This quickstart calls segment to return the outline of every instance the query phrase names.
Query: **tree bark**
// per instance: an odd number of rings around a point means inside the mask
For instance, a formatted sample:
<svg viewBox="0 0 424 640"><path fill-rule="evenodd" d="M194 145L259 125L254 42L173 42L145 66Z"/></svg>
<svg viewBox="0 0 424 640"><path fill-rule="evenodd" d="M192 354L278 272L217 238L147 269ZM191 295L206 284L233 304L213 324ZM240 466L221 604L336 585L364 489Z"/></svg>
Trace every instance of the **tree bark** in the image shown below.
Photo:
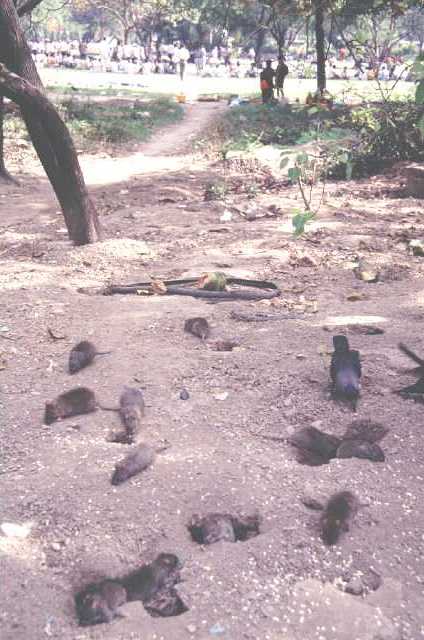
<svg viewBox="0 0 424 640"><path fill-rule="evenodd" d="M17 12L19 17L21 17L26 14L29 13L35 9L42 1L43 0L27 0L17 7Z"/></svg>
<svg viewBox="0 0 424 640"><path fill-rule="evenodd" d="M326 58L325 45L324 22L324 12L321 0L317 0L315 12L315 33L316 43L317 65L317 89L321 94L326 88Z"/></svg>
<svg viewBox="0 0 424 640"><path fill-rule="evenodd" d="M0 95L0 180L7 182L15 182L14 178L10 174L7 170L5 165L4 156L4 100L2 95Z"/></svg>
<svg viewBox="0 0 424 640"><path fill-rule="evenodd" d="M61 206L70 239L78 245L94 242L100 239L101 231L95 208L89 197L72 140L66 127L50 102L52 116L56 123L58 117L62 125L63 137L59 142L48 134L49 127L45 120L42 121L25 99L19 106L32 141ZM25 79L43 96L44 89L33 60L27 42L20 26L18 17L12 0L0 0L0 62L13 72ZM7 95L4 89L2 94Z"/></svg>
<svg viewBox="0 0 424 640"><path fill-rule="evenodd" d="M71 238L76 245L86 244L95 240L97 236L94 207L86 191L81 171L75 164L76 154L71 137L67 128L54 106L42 92L21 77L7 70L5 66L0 63L0 92L15 102L23 109L30 110L39 123L47 140L51 146L53 152L60 163L60 169L63 174L68 176L67 181L68 192L63 194L66 199L66 206L64 210L65 219ZM81 215L81 204L88 215Z"/></svg>

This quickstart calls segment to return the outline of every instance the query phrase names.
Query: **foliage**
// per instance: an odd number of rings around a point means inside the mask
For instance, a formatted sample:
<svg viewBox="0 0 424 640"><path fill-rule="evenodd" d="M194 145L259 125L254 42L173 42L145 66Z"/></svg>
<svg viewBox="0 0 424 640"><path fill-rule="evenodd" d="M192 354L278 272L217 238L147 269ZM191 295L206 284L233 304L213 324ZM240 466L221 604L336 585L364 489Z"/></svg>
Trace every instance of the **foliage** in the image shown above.
<svg viewBox="0 0 424 640"><path fill-rule="evenodd" d="M348 118L348 124L357 134L347 147L350 157L353 178L374 174L398 161L404 160L420 162L424 161L424 148L422 134L419 127L420 118L424 118L424 106L406 102L392 102L379 105L365 105L352 110ZM336 159L330 172L335 177L345 177L346 165L344 158Z"/></svg>
<svg viewBox="0 0 424 640"><path fill-rule="evenodd" d="M205 188L204 197L205 201L224 200L228 192L228 188L226 182L223 180L216 181L208 183Z"/></svg>
<svg viewBox="0 0 424 640"><path fill-rule="evenodd" d="M178 120L182 117L183 111L180 106L170 100L164 98L143 102L136 101L132 106L113 102L109 104L105 103L99 104L90 100L79 101L71 98L63 101L61 106L65 119L73 134L77 137L79 144L90 144L94 141L98 141L111 144L120 144L128 142L145 140L156 127Z"/></svg>
<svg viewBox="0 0 424 640"><path fill-rule="evenodd" d="M417 80L416 90L415 97L415 101L417 105L424 105L424 55L421 55L417 60L413 66L412 70ZM422 136L424 139L424 113L420 118L418 122L418 127L420 130Z"/></svg>

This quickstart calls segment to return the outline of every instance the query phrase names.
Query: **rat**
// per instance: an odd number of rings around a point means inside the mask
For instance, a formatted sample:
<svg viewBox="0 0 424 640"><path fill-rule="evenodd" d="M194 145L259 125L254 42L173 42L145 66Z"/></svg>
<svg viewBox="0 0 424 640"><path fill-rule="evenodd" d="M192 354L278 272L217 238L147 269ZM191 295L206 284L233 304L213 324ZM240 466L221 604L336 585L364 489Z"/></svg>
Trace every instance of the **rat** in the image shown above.
<svg viewBox="0 0 424 640"><path fill-rule="evenodd" d="M232 516L227 514L211 513L203 517L196 514L192 516L191 520L188 526L190 532L193 540L201 544L207 545L222 541L235 542L236 538L234 529Z"/></svg>
<svg viewBox="0 0 424 640"><path fill-rule="evenodd" d="M75 597L75 603L80 626L86 626L111 622L118 614L117 609L127 601L127 593L125 589L119 581L107 579L99 583L89 585L81 591Z"/></svg>
<svg viewBox="0 0 424 640"><path fill-rule="evenodd" d="M153 617L168 617L180 615L188 611L188 609L174 588L164 589L156 593L154 596L144 603L144 606L147 612Z"/></svg>
<svg viewBox="0 0 424 640"><path fill-rule="evenodd" d="M337 450L336 458L351 458L353 457L361 459L367 459L376 462L385 462L385 456L383 451L377 443L371 443L365 440L355 439L349 439L343 441Z"/></svg>
<svg viewBox="0 0 424 640"><path fill-rule="evenodd" d="M93 412L97 409L97 404L94 392L85 387L78 387L61 394L54 400L50 402L46 402L44 418L44 423L49 425L60 419Z"/></svg>
<svg viewBox="0 0 424 640"><path fill-rule="evenodd" d="M111 484L116 485L120 484L149 467L153 462L155 458L155 450L146 444L140 444L122 460L116 464L115 470L111 479Z"/></svg>
<svg viewBox="0 0 424 640"><path fill-rule="evenodd" d="M289 443L297 448L297 460L302 464L308 464L311 466L317 466L328 463L330 459L335 458L337 450L341 443L341 440L335 436L325 433L314 427L310 426L301 429L288 438Z"/></svg>
<svg viewBox="0 0 424 640"><path fill-rule="evenodd" d="M348 339L342 335L333 336L334 351L332 355L331 362L330 373L333 384L332 394L335 398L349 402L355 412L360 390L361 367L359 351L349 349Z"/></svg>
<svg viewBox="0 0 424 640"><path fill-rule="evenodd" d="M131 387L125 387L120 397L119 408L115 409L110 408L109 410L114 410L119 412L121 420L125 430L111 434L110 441L119 443L132 444L141 428L141 420L144 414L144 408L145 406L143 394L139 389Z"/></svg>
<svg viewBox="0 0 424 640"><path fill-rule="evenodd" d="M94 344L88 341L81 341L71 349L69 357L69 373L72 374L76 373L92 363L97 355L105 355L111 353L110 351L104 352L98 352Z"/></svg>
<svg viewBox="0 0 424 640"><path fill-rule="evenodd" d="M368 459L374 462L383 462L385 459L385 455L378 443L386 436L389 430L379 423L374 423L369 420L358 420L352 422L347 428L340 445L337 450L336 458L349 458L356 457L362 459Z"/></svg>
<svg viewBox="0 0 424 640"><path fill-rule="evenodd" d="M329 499L320 519L321 537L325 544L330 546L336 544L340 537L341 533L349 530L349 526L358 509L359 505L357 498L350 491L343 491L333 494Z"/></svg>
<svg viewBox="0 0 424 640"><path fill-rule="evenodd" d="M210 333L210 328L208 323L206 319L201 317L195 317L197 318L186 319L184 326L184 330L189 333L200 338L204 341L209 337Z"/></svg>
<svg viewBox="0 0 424 640"><path fill-rule="evenodd" d="M180 579L179 573L180 563L178 557L173 554L167 553L162 553L157 556L155 560L149 564L144 565L139 569L132 572L121 580L126 590L129 601L140 600L144 603L150 600L160 591L166 588L172 588Z"/></svg>

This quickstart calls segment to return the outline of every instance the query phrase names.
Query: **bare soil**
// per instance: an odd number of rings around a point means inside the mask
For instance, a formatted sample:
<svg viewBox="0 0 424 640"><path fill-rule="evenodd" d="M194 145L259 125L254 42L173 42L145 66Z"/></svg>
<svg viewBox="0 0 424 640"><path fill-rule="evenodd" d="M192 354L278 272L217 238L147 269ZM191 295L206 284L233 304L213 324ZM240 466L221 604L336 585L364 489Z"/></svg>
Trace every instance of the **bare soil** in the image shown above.
<svg viewBox="0 0 424 640"><path fill-rule="evenodd" d="M409 255L407 240L423 236L423 202L401 196L397 172L365 181L330 185L326 204L304 238L293 239L290 215L298 203L295 187L271 183L251 201L241 189L266 175L253 163L209 163L189 149L191 136L207 135L210 124L223 108L212 103L189 106L184 121L159 133L131 157L82 157L83 167L100 212L106 235L105 242L77 249L69 244L60 212L41 170L29 159L22 168L19 186L0 185L0 244L2 304L0 321L1 449L1 521L27 526L27 537L0 534L1 637L5 640L45 639L170 640L221 638L228 640L331 640L338 637L333 628L302 630L303 621L291 601L295 582L310 577L341 586L355 574L366 576L371 571L399 585L399 595L385 612L404 640L424 638L423 578L423 406L391 393L417 378L406 371L411 365L396 347L402 340L424 356L424 259ZM151 618L137 602L111 624L78 628L73 601L74 593L92 579L124 575L164 551L178 554L184 564L179 592L190 611L175 618ZM115 465L131 447L106 441L109 432L120 424L117 413L101 411L43 426L44 402L75 386L90 386L102 404L115 407L124 384L143 388L147 404L142 439L155 446L170 444L148 471L115 488L109 483ZM101 296L94 290L107 284L199 275L215 269L237 276L275 281L283 292L275 301L216 303L178 296ZM312 425L339 436L354 417L379 421L391 430L381 444L387 458L384 464L355 459L335 460L322 467L300 466L284 438L303 426ZM332 334L345 331L362 356L364 377L357 416L330 400L328 365ZM205 548L193 542L186 527L194 513L261 514L261 535L244 542L222 542ZM325 548L317 532L319 513L307 509L300 499L306 493L322 499L344 488L356 493L362 505L349 531L334 548ZM92 340L100 351L113 351L71 378L67 372L68 350L80 339ZM228 203L203 200L207 182L224 178L239 189ZM359 255L375 261L383 272L379 283L358 281L353 270ZM212 336L206 344L183 331L185 319L204 315L212 326ZM235 339L241 344L229 353L213 351L214 340ZM361 334L363 324L383 328L383 335ZM251 209L255 201L257 217L249 221L243 214ZM190 393L188 401L179 399L183 387Z"/></svg>

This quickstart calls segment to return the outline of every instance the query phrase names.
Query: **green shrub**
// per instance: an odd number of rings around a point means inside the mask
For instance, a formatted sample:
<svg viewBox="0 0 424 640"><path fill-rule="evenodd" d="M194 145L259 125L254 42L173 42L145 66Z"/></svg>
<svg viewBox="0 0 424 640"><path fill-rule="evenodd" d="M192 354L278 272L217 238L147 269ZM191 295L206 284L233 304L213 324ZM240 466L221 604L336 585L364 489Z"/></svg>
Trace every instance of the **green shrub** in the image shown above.
<svg viewBox="0 0 424 640"><path fill-rule="evenodd" d="M347 147L352 165L352 177L358 177L375 174L401 160L420 162L424 161L424 148L423 137L419 127L419 122L424 113L424 106L406 102L392 102L381 105L365 106L352 110L350 117L350 125L356 136ZM344 169L342 164L335 163L330 173L335 177L344 177Z"/></svg>

